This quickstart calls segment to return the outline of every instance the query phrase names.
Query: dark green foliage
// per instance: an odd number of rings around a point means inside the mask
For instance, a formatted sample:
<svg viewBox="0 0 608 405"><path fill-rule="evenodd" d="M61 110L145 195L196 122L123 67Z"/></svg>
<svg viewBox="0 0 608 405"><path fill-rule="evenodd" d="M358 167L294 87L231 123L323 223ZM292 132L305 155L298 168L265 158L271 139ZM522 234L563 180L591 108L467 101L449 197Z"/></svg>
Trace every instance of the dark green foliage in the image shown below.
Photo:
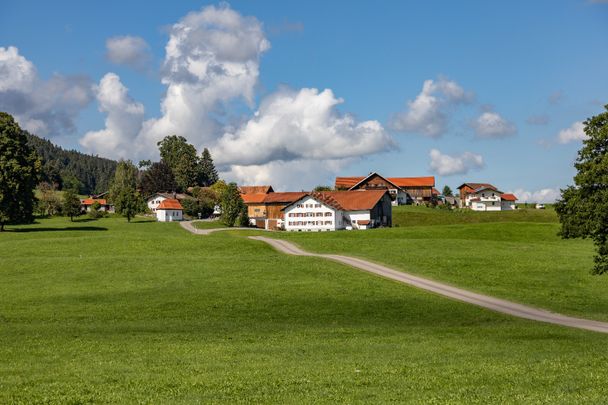
<svg viewBox="0 0 608 405"><path fill-rule="evenodd" d="M453 193L451 189L448 185L445 185L442 191L442 195L446 197L450 197L453 196Z"/></svg>
<svg viewBox="0 0 608 405"><path fill-rule="evenodd" d="M170 167L162 160L159 162L152 163L142 174L140 180L140 188L145 197L158 192L174 192L177 187L174 175Z"/></svg>
<svg viewBox="0 0 608 405"><path fill-rule="evenodd" d="M242 227L248 227L250 226L247 206L243 204L241 208L241 212L239 218L239 226Z"/></svg>
<svg viewBox="0 0 608 405"><path fill-rule="evenodd" d="M233 227L241 214L244 206L244 203L241 197L238 189L236 183L229 183L220 196L221 215L221 219L224 224L229 227Z"/></svg>
<svg viewBox="0 0 608 405"><path fill-rule="evenodd" d="M321 185L319 185L315 187L313 191L318 191L316 192L325 191L331 191L333 190L331 186Z"/></svg>
<svg viewBox="0 0 608 405"><path fill-rule="evenodd" d="M33 221L34 197L34 190L40 168L40 162L35 152L28 146L26 136L12 116L0 111L0 231L3 231L6 223L27 223Z"/></svg>
<svg viewBox="0 0 608 405"><path fill-rule="evenodd" d="M74 150L66 150L53 144L49 141L25 132L29 146L36 150L42 161L41 180L57 185L58 189L72 188L77 185L79 187L76 191L83 194L93 194L107 191L113 177L117 162L112 160L82 153Z"/></svg>
<svg viewBox="0 0 608 405"><path fill-rule="evenodd" d="M79 215L80 211L80 204L81 206L80 200L77 195L73 189L68 189L64 191L63 200L63 214L70 217L71 222L75 216Z"/></svg>
<svg viewBox="0 0 608 405"><path fill-rule="evenodd" d="M90 218L96 219L101 217L105 215L104 214L100 209L101 209L101 205L98 201L94 201L90 206L88 214Z"/></svg>
<svg viewBox="0 0 608 405"><path fill-rule="evenodd" d="M205 186L209 186L215 184L219 179L213 160L209 151L207 148L204 148L202 155L200 159L200 184Z"/></svg>
<svg viewBox="0 0 608 405"><path fill-rule="evenodd" d="M196 187L192 190L193 199L187 199L182 201L182 205L184 209L185 214L195 218L199 218L199 212L201 218L208 218L213 213L215 205L219 204L219 199L216 193L211 188L205 187L200 188Z"/></svg>
<svg viewBox="0 0 608 405"><path fill-rule="evenodd" d="M145 202L139 193L136 189L137 177L137 168L129 161L120 161L116 169L115 177L110 189L110 197L115 207L115 211L119 214L127 218L128 222L137 214L145 211Z"/></svg>
<svg viewBox="0 0 608 405"><path fill-rule="evenodd" d="M597 250L593 274L602 274L608 272L608 104L605 112L586 120L584 130L588 138L583 141L583 146L580 150L575 165L577 172L574 178L574 185L562 190L561 199L554 205L562 225L560 233L563 238L590 238L594 240Z"/></svg>
<svg viewBox="0 0 608 405"><path fill-rule="evenodd" d="M52 216L57 214L61 209L61 202L56 189L55 184L50 184L46 182L43 182L39 184L40 197L39 198L38 208L41 215L48 216Z"/></svg>
<svg viewBox="0 0 608 405"><path fill-rule="evenodd" d="M166 137L158 143L161 158L171 169L175 177L176 184L179 191L185 191L189 187L197 186L200 178L200 169L197 155L195 147L187 142L186 138L179 136L173 135Z"/></svg>

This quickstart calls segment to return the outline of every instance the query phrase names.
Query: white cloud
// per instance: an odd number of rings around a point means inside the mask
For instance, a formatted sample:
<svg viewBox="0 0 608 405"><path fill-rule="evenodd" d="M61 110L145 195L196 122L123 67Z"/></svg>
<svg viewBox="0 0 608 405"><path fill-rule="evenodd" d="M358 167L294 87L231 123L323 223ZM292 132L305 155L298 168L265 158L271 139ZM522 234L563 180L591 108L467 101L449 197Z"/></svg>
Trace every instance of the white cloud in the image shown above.
<svg viewBox="0 0 608 405"><path fill-rule="evenodd" d="M257 165L279 160L308 159L335 159L362 156L388 150L395 144L378 121L357 122L352 116L339 114L335 107L344 101L336 98L331 90L327 89L321 92L316 89L305 88L298 91L283 89L265 98L255 116L234 133L226 133L219 141L214 154L216 162L245 165Z"/></svg>
<svg viewBox="0 0 608 405"><path fill-rule="evenodd" d="M440 136L447 131L448 119L448 111L451 106L461 103L466 103L471 102L474 97L472 93L467 92L459 85L455 82L440 77L437 81L427 80L423 83L423 89L413 101L408 101L408 106L407 110L396 114L391 120L390 126L397 131L420 133L426 136L435 138Z"/></svg>
<svg viewBox="0 0 608 405"><path fill-rule="evenodd" d="M465 152L459 155L454 155L442 154L438 149L431 149L429 155L431 159L430 165L430 169L435 173L442 176L448 176L458 174L465 174L474 169L481 169L484 165L484 161L481 155L469 152Z"/></svg>
<svg viewBox="0 0 608 405"><path fill-rule="evenodd" d="M587 139L587 136L584 131L584 125L582 121L577 121L568 128L561 130L557 136L558 142L562 144L566 144L571 142L580 141Z"/></svg>
<svg viewBox="0 0 608 405"><path fill-rule="evenodd" d="M553 203L559 198L561 194L559 189L545 188L540 190L534 191L528 191L520 188L513 191L508 191L508 193L512 193L518 198L518 202L523 203Z"/></svg>
<svg viewBox="0 0 608 405"><path fill-rule="evenodd" d="M128 66L137 70L145 70L150 64L152 59L149 46L143 38L134 36L115 36L106 40L106 56L108 60L115 64Z"/></svg>
<svg viewBox="0 0 608 405"><path fill-rule="evenodd" d="M119 77L113 73L108 73L101 79L100 84L94 88L100 111L106 114L105 129L86 133L79 143L86 149L110 158L129 158L132 145L141 129L144 116L144 108L142 104L132 100L128 94L128 90L121 82Z"/></svg>
<svg viewBox="0 0 608 405"><path fill-rule="evenodd" d="M481 138L500 138L509 136L515 134L517 130L516 126L512 123L503 118L500 114L490 111L484 112L477 118L471 122L471 126L474 130L477 136Z"/></svg>
<svg viewBox="0 0 608 405"><path fill-rule="evenodd" d="M15 116L22 128L41 136L51 136L74 132L75 128L75 120L78 114L92 99L91 83L89 78L82 76L64 76L56 74L47 80L43 80L38 77L34 64L21 55L16 47L0 47L0 110L5 111Z"/></svg>

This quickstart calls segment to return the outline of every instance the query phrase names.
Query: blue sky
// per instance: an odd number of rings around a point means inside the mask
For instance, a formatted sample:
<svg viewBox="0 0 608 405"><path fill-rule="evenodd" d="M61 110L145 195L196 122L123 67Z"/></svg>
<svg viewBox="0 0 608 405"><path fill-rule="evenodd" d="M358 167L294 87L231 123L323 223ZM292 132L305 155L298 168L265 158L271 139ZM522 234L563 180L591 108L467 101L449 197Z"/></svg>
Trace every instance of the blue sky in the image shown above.
<svg viewBox="0 0 608 405"><path fill-rule="evenodd" d="M375 170L387 176L436 175L438 185L455 187L465 181L489 181L505 191L516 191L521 199L552 200L574 175L572 164L581 145L581 121L602 111L608 100L608 4L584 0L570 1L366 2L190 2L149 4L143 1L121 2L16 2L4 6L0 21L0 44L5 55L0 64L0 108L15 114L22 125L64 146L115 158L154 158L154 142L166 131L182 134L198 147L210 147L225 177L242 183L271 182L278 189L300 189L333 182L334 175L363 175ZM169 60L165 47L172 38L181 42L178 55ZM235 44L222 39L207 45L217 34L240 38ZM182 69L194 58L198 63ZM126 37L130 42L109 41ZM199 72L200 62L209 69Z"/></svg>

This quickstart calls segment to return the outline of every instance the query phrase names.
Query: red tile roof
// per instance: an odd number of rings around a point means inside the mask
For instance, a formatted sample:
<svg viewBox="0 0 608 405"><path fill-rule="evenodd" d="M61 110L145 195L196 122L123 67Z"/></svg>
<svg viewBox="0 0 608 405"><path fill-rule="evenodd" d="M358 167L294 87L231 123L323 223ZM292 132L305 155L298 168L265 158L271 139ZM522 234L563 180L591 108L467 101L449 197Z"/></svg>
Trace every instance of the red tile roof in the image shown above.
<svg viewBox="0 0 608 405"><path fill-rule="evenodd" d="M336 191L314 192L309 194L305 194L300 198L294 201L290 205L309 195L318 201L337 210L348 211L368 210L372 209L387 192L386 190L358 190L354 191Z"/></svg>
<svg viewBox="0 0 608 405"><path fill-rule="evenodd" d="M435 187L435 180L434 176L428 176L426 177L386 177L386 179L397 186L402 188L415 187ZM335 187L338 189L349 189L366 178L367 177L337 177L335 181Z"/></svg>
<svg viewBox="0 0 608 405"><path fill-rule="evenodd" d="M491 184L487 183L463 183L462 185L458 187L458 189L462 189L463 187L467 186L474 190L490 188L489 189L497 190L497 188Z"/></svg>
<svg viewBox="0 0 608 405"><path fill-rule="evenodd" d="M271 193L274 191L271 185L263 185L261 186L241 186L240 185L239 190L241 194L266 194Z"/></svg>
<svg viewBox="0 0 608 405"><path fill-rule="evenodd" d="M95 202L99 202L100 205L107 205L107 200L105 199L93 199L90 198L81 200L82 205L91 205Z"/></svg>
<svg viewBox="0 0 608 405"><path fill-rule="evenodd" d="M358 219L357 224L362 225L370 225L368 224L372 221L368 220L359 220Z"/></svg>
<svg viewBox="0 0 608 405"><path fill-rule="evenodd" d="M266 198L267 194L259 193L255 193L257 194L241 194L241 197L246 205L247 204L263 203L265 198Z"/></svg>
<svg viewBox="0 0 608 405"><path fill-rule="evenodd" d="M266 194L263 203L286 203L288 204L300 199L308 193L302 192L271 192L273 193Z"/></svg>
<svg viewBox="0 0 608 405"><path fill-rule="evenodd" d="M183 210L183 208L179 201L175 199L165 199L160 203L156 209L159 210L165 210L169 209L176 210Z"/></svg>
<svg viewBox="0 0 608 405"><path fill-rule="evenodd" d="M516 201L517 199L517 198L514 194L508 193L506 193L501 195L501 199L508 201Z"/></svg>

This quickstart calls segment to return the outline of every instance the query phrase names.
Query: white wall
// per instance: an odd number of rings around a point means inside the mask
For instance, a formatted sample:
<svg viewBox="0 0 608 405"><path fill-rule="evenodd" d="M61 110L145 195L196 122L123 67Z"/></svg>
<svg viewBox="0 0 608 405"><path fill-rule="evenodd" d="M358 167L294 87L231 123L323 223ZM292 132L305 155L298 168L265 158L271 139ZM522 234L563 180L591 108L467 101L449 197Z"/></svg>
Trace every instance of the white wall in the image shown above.
<svg viewBox="0 0 608 405"><path fill-rule="evenodd" d="M182 211L180 210L173 210L169 209L169 210L162 209L156 211L157 219L158 221L163 222L167 222L180 221L183 219L182 216Z"/></svg>
<svg viewBox="0 0 608 405"><path fill-rule="evenodd" d="M508 201L504 200L502 201L501 202L501 209L504 210L515 210L516 208L516 203L512 201Z"/></svg>
<svg viewBox="0 0 608 405"><path fill-rule="evenodd" d="M351 224L354 229L360 228L359 227L356 222L363 220L370 220L370 212L368 211L345 211L344 214L345 217L350 220ZM372 227L372 226L371 222L369 225L365 225L366 229L368 227Z"/></svg>
<svg viewBox="0 0 608 405"><path fill-rule="evenodd" d="M326 205L316 200L309 195L296 203L286 208L284 215L284 228L288 231L333 231L342 227L342 212Z"/></svg>
<svg viewBox="0 0 608 405"><path fill-rule="evenodd" d="M166 197L159 195L154 195L147 200L147 205L149 209L153 212L156 212L156 209L161 202L167 199Z"/></svg>

